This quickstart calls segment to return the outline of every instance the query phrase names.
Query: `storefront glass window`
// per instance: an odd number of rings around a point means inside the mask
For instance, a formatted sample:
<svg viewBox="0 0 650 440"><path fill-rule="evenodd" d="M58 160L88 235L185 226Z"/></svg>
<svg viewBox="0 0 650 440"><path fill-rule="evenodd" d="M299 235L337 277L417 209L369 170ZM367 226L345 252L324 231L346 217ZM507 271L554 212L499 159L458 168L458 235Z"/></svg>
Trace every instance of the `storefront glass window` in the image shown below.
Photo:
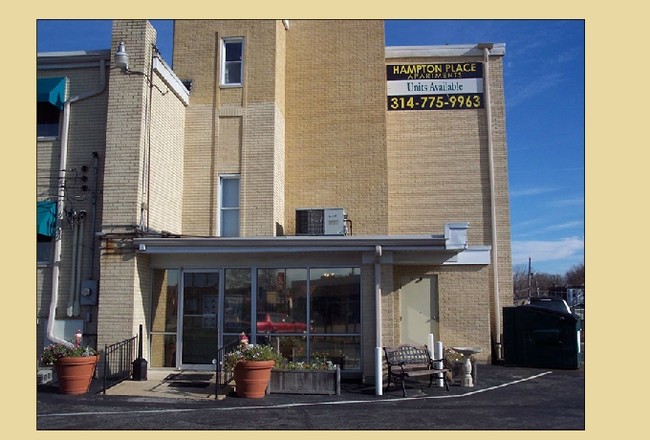
<svg viewBox="0 0 650 440"><path fill-rule="evenodd" d="M310 274L310 316L313 328L313 333L322 334L355 334L360 333L361 324L360 311L360 268L326 268L324 269L311 269Z"/></svg>
<svg viewBox="0 0 650 440"><path fill-rule="evenodd" d="M257 297L256 330L258 335L271 334L303 334L307 332L307 298L306 291L307 269L259 269L258 274L258 288Z"/></svg>
<svg viewBox="0 0 650 440"><path fill-rule="evenodd" d="M291 361L308 361L314 357L326 357L334 363L339 364L342 369L359 369L361 365L361 345L360 334L361 330L360 305L361 289L359 268L320 268L316 269L258 269L258 277L256 325L257 343L270 344L277 348L284 357Z"/></svg>
<svg viewBox="0 0 650 440"><path fill-rule="evenodd" d="M249 335L251 331L251 269L227 269L225 273L224 318L224 334L230 333L237 334L244 332Z"/></svg>
<svg viewBox="0 0 650 440"><path fill-rule="evenodd" d="M152 302L151 347L151 367L175 367L176 345L176 335L178 320L178 316L177 311L179 270L161 270L155 269L153 273Z"/></svg>

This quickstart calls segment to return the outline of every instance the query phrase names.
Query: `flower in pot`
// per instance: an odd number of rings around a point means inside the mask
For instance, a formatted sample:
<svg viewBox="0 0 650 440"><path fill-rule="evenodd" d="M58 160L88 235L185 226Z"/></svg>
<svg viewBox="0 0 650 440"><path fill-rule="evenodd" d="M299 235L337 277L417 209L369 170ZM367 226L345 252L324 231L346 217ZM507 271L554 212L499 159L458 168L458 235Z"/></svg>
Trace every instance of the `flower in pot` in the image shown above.
<svg viewBox="0 0 650 440"><path fill-rule="evenodd" d="M41 356L40 361L42 365L47 366L54 365L60 392L64 394L84 394L88 391L95 369L99 356L95 349L81 344L81 333L79 330L74 338L73 342L69 342L52 344L45 348Z"/></svg>
<svg viewBox="0 0 650 440"><path fill-rule="evenodd" d="M276 361L280 359L274 348L268 345L249 344L245 334L241 333L239 346L235 351L228 353L225 357L225 368L228 370L234 370L234 377L237 395L242 397L259 398L264 397L270 378L270 372Z"/></svg>
<svg viewBox="0 0 650 440"><path fill-rule="evenodd" d="M310 362L296 361L289 361L283 358L278 360L274 368L286 370L310 370L325 371L336 370L337 366L330 361L325 354L314 354L312 357Z"/></svg>

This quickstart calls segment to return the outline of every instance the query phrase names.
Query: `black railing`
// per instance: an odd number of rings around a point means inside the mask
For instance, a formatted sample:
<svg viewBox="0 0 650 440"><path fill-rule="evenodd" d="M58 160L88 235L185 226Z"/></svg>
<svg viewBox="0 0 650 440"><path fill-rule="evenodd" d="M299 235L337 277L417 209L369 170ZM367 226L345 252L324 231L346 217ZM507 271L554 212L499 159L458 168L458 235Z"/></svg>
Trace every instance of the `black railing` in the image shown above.
<svg viewBox="0 0 650 440"><path fill-rule="evenodd" d="M229 383L233 380L233 371L230 371L225 368L225 358L226 354L231 352L236 348L240 341L235 340L230 343L218 348L215 360L215 384L215 399L218 399L221 394Z"/></svg>
<svg viewBox="0 0 650 440"><path fill-rule="evenodd" d="M126 379L130 378L132 370L132 364L136 355L136 349L137 335L131 338L114 344L105 346L104 355L103 394L105 394L107 389Z"/></svg>

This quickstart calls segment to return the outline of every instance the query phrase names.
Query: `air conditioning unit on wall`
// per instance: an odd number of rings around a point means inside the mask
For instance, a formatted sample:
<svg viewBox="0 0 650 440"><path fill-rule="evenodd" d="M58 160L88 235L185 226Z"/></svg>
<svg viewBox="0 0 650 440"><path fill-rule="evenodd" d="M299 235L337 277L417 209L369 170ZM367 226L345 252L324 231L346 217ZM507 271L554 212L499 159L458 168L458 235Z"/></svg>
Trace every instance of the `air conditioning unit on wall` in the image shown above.
<svg viewBox="0 0 650 440"><path fill-rule="evenodd" d="M347 217L344 208L311 208L307 209L296 209L296 235L347 235L347 230L346 223Z"/></svg>

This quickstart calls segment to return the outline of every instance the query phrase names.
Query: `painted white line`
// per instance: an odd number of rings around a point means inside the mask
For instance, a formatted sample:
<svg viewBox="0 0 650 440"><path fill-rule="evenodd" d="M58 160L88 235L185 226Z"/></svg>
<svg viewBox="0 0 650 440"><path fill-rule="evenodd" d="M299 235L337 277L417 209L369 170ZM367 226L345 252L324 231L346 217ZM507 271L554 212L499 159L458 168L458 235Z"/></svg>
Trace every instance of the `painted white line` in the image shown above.
<svg viewBox="0 0 650 440"><path fill-rule="evenodd" d="M126 411L108 411L64 413L59 413L36 415L40 418L57 417L66 417L70 416L74 417L94 415L111 415L176 413L200 411L218 411L216 412L290 408L313 406L338 405L389 403L396 403L413 400L446 399L465 398L473 395L490 391L514 385L541 377L552 373L550 370L542 373L506 383L482 389L470 391L464 394L435 396L415 397L386 398L371 400L353 400L321 402L301 403L292 403L276 405L265 405L228 407L224 408L218 407L210 407L175 409L132 410Z"/></svg>

